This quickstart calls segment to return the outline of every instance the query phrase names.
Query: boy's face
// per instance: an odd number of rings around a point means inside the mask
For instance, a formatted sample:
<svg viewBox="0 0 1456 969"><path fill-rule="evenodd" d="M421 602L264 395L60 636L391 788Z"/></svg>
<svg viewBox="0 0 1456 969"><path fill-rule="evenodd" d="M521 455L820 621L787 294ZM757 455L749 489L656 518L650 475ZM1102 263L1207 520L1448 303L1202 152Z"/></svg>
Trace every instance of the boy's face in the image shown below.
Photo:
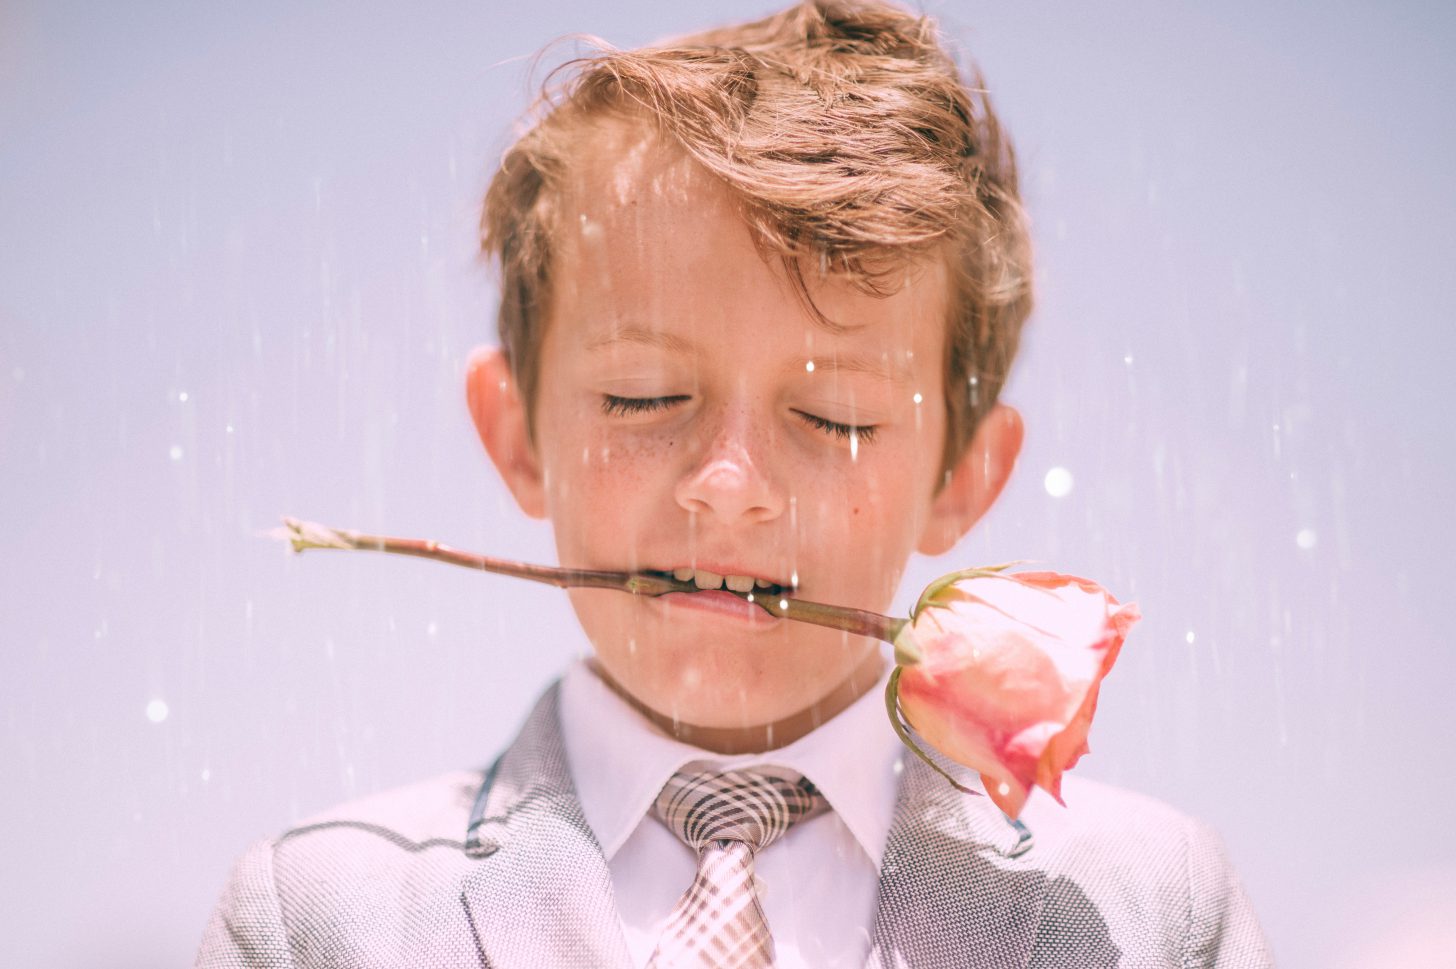
<svg viewBox="0 0 1456 969"><path fill-rule="evenodd" d="M943 551L946 527L964 532L966 510L935 496L945 430L942 380L947 290L943 268L926 263L890 298L874 298L838 281L809 283L816 303L830 320L851 327L838 334L815 322L794 293L778 261L761 259L727 189L681 154L618 124L594 134L565 198L553 238L554 302L541 349L533 450L510 459L505 446L490 448L525 511L550 518L562 565L605 570L694 570L796 585L798 598L887 612L911 550ZM641 597L602 590L571 590L571 601L605 671L640 704L673 721L728 730L772 723L809 709L875 662L876 644L861 637L775 618L726 592Z"/></svg>

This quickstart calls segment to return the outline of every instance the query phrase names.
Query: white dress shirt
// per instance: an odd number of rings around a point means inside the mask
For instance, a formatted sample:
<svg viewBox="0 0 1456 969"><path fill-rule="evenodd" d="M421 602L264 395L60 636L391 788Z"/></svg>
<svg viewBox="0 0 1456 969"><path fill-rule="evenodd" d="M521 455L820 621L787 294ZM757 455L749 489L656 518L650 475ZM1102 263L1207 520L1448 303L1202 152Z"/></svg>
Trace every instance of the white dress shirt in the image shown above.
<svg viewBox="0 0 1456 969"><path fill-rule="evenodd" d="M657 794L673 773L691 762L704 761L724 769L771 763L803 773L824 794L832 810L798 824L756 856L754 864L764 914L774 939L779 969L862 967L867 960L876 907L880 862L894 807L900 770L900 744L886 718L882 682L830 721L788 746L761 754L730 756L716 754L673 740L607 687L584 661L568 669L561 684L560 716L569 767L585 816L606 856L629 951L636 966L647 966L667 916L694 879L696 855L649 812Z"/></svg>

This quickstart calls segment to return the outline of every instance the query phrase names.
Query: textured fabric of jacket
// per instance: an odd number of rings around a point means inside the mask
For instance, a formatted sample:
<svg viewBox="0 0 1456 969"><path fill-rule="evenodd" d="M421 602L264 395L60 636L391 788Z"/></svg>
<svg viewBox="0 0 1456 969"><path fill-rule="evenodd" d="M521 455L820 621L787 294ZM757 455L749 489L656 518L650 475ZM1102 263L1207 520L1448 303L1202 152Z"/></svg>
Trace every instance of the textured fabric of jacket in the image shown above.
<svg viewBox="0 0 1456 969"><path fill-rule="evenodd" d="M239 861L206 929L196 965L205 969L379 969L386 967L598 967L631 969L605 858L582 813L566 766L554 685L534 708L518 737L489 771L461 771L356 802L254 845ZM1095 783L1065 779L1066 810L1044 797L1033 798L1023 816L1024 830L1011 826L987 799L958 793L926 766L908 756L881 867L880 900L871 938L869 969L936 967L965 969L1084 969L1151 967L1255 969L1273 964L1256 918L1211 829L1154 800Z"/></svg>

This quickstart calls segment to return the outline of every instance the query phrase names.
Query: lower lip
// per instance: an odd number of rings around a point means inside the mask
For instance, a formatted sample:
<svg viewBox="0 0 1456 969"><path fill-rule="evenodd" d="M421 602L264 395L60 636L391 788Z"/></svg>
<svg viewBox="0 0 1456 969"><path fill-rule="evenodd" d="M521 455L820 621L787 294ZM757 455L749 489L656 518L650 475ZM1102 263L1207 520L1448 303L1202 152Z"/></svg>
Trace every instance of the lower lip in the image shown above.
<svg viewBox="0 0 1456 969"><path fill-rule="evenodd" d="M768 613L758 605L730 592L722 591L701 591L690 593L670 593L651 599L660 607L674 612L691 612L715 615L734 620L743 627L765 629L779 625L783 620Z"/></svg>

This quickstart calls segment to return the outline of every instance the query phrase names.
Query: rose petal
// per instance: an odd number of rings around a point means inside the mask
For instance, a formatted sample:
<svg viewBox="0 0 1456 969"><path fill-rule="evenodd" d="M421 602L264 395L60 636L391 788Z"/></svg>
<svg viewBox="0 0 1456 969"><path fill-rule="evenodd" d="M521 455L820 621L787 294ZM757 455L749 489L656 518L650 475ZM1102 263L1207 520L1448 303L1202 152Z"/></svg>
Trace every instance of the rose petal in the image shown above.
<svg viewBox="0 0 1456 969"><path fill-rule="evenodd" d="M903 669L899 681L900 708L908 722L934 747L952 760L980 772L989 797L1012 818L1019 814L1032 786L1042 787L1060 802L1060 776L1088 751L1087 737L1095 711L1101 681L1115 661L1127 632L1140 616L1135 605L1119 605L1105 589L1088 579L1051 572L971 574L936 590L913 620L913 632L923 655L920 663Z"/></svg>

